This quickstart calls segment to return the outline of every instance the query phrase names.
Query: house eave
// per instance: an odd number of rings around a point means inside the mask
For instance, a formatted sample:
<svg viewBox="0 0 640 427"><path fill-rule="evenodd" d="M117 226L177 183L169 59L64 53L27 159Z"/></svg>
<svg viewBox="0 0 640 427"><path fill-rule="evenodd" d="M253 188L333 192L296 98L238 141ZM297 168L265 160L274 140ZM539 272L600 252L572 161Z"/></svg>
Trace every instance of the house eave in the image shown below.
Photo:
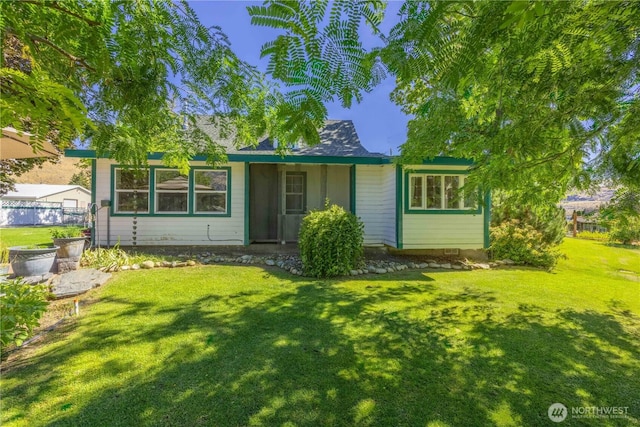
<svg viewBox="0 0 640 427"><path fill-rule="evenodd" d="M228 162L271 163L306 164L342 164L377 165L392 164L399 158L396 156L330 156L308 155L286 155L282 156L275 154L269 154L233 153L227 155ZM474 164L472 160L442 156L423 160L422 165L440 165L463 166L470 166ZM65 156L72 158L85 158L89 159L106 158L112 158L108 152L98 156L95 150L84 150L70 149L65 151ZM162 160L165 153L161 152L152 152L147 154L147 160ZM208 156L202 155L196 155L190 160L195 161L206 161Z"/></svg>

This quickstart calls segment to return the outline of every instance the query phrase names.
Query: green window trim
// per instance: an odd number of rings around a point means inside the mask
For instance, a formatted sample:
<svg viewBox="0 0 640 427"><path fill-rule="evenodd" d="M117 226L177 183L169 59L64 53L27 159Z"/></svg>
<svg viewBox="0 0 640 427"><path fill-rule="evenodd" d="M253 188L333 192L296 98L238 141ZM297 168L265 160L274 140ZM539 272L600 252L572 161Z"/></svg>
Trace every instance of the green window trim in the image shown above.
<svg viewBox="0 0 640 427"><path fill-rule="evenodd" d="M130 217L134 216L143 217L206 217L210 218L231 216L231 193L232 189L231 182L231 167L192 166L189 171L188 180L189 184L188 195L187 212L182 213L171 212L169 213L157 212L156 207L156 200L155 177L156 170L178 170L162 165L149 166L147 169L149 172L149 211L140 212L136 214L132 212L117 212L116 199L115 177L117 169L126 169L128 165L113 164L110 169L110 198L112 205L112 209L110 209L110 216L115 217ZM226 212L222 213L195 212L195 170L209 170L213 171L224 170L227 174Z"/></svg>
<svg viewBox="0 0 640 427"><path fill-rule="evenodd" d="M452 170L430 169L410 170L406 169L404 175L404 214L443 214L448 215L452 214L457 215L476 215L482 213L482 201L479 194L476 208L453 209L431 208L419 207L421 208L414 208L410 207L410 180L411 176L421 176L425 177L428 175L444 177L447 176L458 176L463 177L469 174L469 170ZM426 206L426 183L423 179L422 186L422 206ZM441 206L445 201L445 194L446 190L441 185L440 192Z"/></svg>

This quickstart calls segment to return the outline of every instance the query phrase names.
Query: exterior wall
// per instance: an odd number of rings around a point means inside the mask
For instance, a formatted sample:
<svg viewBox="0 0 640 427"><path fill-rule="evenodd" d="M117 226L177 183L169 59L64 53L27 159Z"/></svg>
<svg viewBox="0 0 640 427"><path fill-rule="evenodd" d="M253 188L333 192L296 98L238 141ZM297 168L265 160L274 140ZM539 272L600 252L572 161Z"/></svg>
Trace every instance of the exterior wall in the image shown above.
<svg viewBox="0 0 640 427"><path fill-rule="evenodd" d="M482 249L485 244L485 213L486 209L481 207L476 210L463 213L440 210L429 212L407 212L406 205L407 192L406 185L406 174L415 171L425 170L456 174L465 172L468 166L436 165L412 165L403 167L402 184L402 249L441 249L445 248L458 249Z"/></svg>
<svg viewBox="0 0 640 427"><path fill-rule="evenodd" d="M348 212L350 209L350 166L334 165L329 165L327 168L327 193L326 197L330 200L331 203L344 207ZM320 202L324 204L324 200Z"/></svg>
<svg viewBox="0 0 640 427"><path fill-rule="evenodd" d="M63 203L65 199L77 200L77 208L86 208L91 202L91 196L90 192L86 192L76 188L74 189L62 192L39 199L37 201L50 202L54 202Z"/></svg>
<svg viewBox="0 0 640 427"><path fill-rule="evenodd" d="M482 249L484 244L484 223L482 214L474 215L461 214L439 215L412 215L406 214L403 219L403 249L437 249L444 248L467 249Z"/></svg>
<svg viewBox="0 0 640 427"><path fill-rule="evenodd" d="M356 165L356 214L364 222L364 245L369 246L380 246L384 244L395 246L395 165Z"/></svg>
<svg viewBox="0 0 640 427"><path fill-rule="evenodd" d="M168 216L158 215L137 217L137 245L242 245L245 241L245 163L233 163L226 166L231 168L231 197L230 203L231 215L225 217L217 216ZM108 214L112 208L104 207L100 208L102 200L110 200L112 183L111 166L117 163L107 159L97 159L96 163L95 190L95 201L99 208L96 221L95 238L100 245L115 245L118 241L125 246L132 245L133 216L112 216ZM205 162L192 162L193 166L206 166ZM160 161L149 161L150 166L161 165Z"/></svg>

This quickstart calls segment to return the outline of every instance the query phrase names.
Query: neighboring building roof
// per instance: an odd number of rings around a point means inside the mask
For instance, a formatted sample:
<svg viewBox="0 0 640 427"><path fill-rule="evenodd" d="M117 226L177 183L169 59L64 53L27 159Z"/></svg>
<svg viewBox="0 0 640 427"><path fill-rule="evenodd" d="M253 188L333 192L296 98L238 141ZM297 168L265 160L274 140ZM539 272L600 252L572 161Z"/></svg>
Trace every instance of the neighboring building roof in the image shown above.
<svg viewBox="0 0 640 427"><path fill-rule="evenodd" d="M6 199L36 200L71 190L77 189L82 191L89 195L91 194L90 191L79 185L63 185L41 184L15 184L16 191L10 191L1 198Z"/></svg>
<svg viewBox="0 0 640 427"><path fill-rule="evenodd" d="M324 128L319 132L320 143L314 146L301 145L300 148L291 151L286 155L297 156L321 156L344 157L387 157L383 154L370 152L362 146L354 126L351 120L326 120ZM208 117L202 115L197 122L198 127L216 142L224 146L229 154L254 154L271 155L276 154L276 149L271 139L265 138L258 141L257 145L238 148L234 146L232 137L221 137L218 127L210 121Z"/></svg>

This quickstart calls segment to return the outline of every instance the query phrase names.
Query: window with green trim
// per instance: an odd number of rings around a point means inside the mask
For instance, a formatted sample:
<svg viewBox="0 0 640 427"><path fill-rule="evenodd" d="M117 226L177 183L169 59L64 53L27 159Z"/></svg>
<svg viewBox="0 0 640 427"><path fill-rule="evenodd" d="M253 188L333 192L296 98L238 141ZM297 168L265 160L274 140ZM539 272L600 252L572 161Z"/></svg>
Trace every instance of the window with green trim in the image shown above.
<svg viewBox="0 0 640 427"><path fill-rule="evenodd" d="M172 169L155 169L155 213L188 213L189 186L189 179L187 175L182 175L178 170Z"/></svg>
<svg viewBox="0 0 640 427"><path fill-rule="evenodd" d="M194 191L195 196L194 198L195 202L194 213L223 214L227 212L228 170L194 170L194 176L195 186Z"/></svg>
<svg viewBox="0 0 640 427"><path fill-rule="evenodd" d="M449 210L472 209L477 208L477 192L473 191L464 192L462 189L465 179L465 175L446 175L424 174L409 174L409 210Z"/></svg>
<svg viewBox="0 0 640 427"><path fill-rule="evenodd" d="M115 169L115 182L114 186L115 200L114 204L115 212L122 213L145 213L149 212L149 170L141 171L137 171L122 169Z"/></svg>

